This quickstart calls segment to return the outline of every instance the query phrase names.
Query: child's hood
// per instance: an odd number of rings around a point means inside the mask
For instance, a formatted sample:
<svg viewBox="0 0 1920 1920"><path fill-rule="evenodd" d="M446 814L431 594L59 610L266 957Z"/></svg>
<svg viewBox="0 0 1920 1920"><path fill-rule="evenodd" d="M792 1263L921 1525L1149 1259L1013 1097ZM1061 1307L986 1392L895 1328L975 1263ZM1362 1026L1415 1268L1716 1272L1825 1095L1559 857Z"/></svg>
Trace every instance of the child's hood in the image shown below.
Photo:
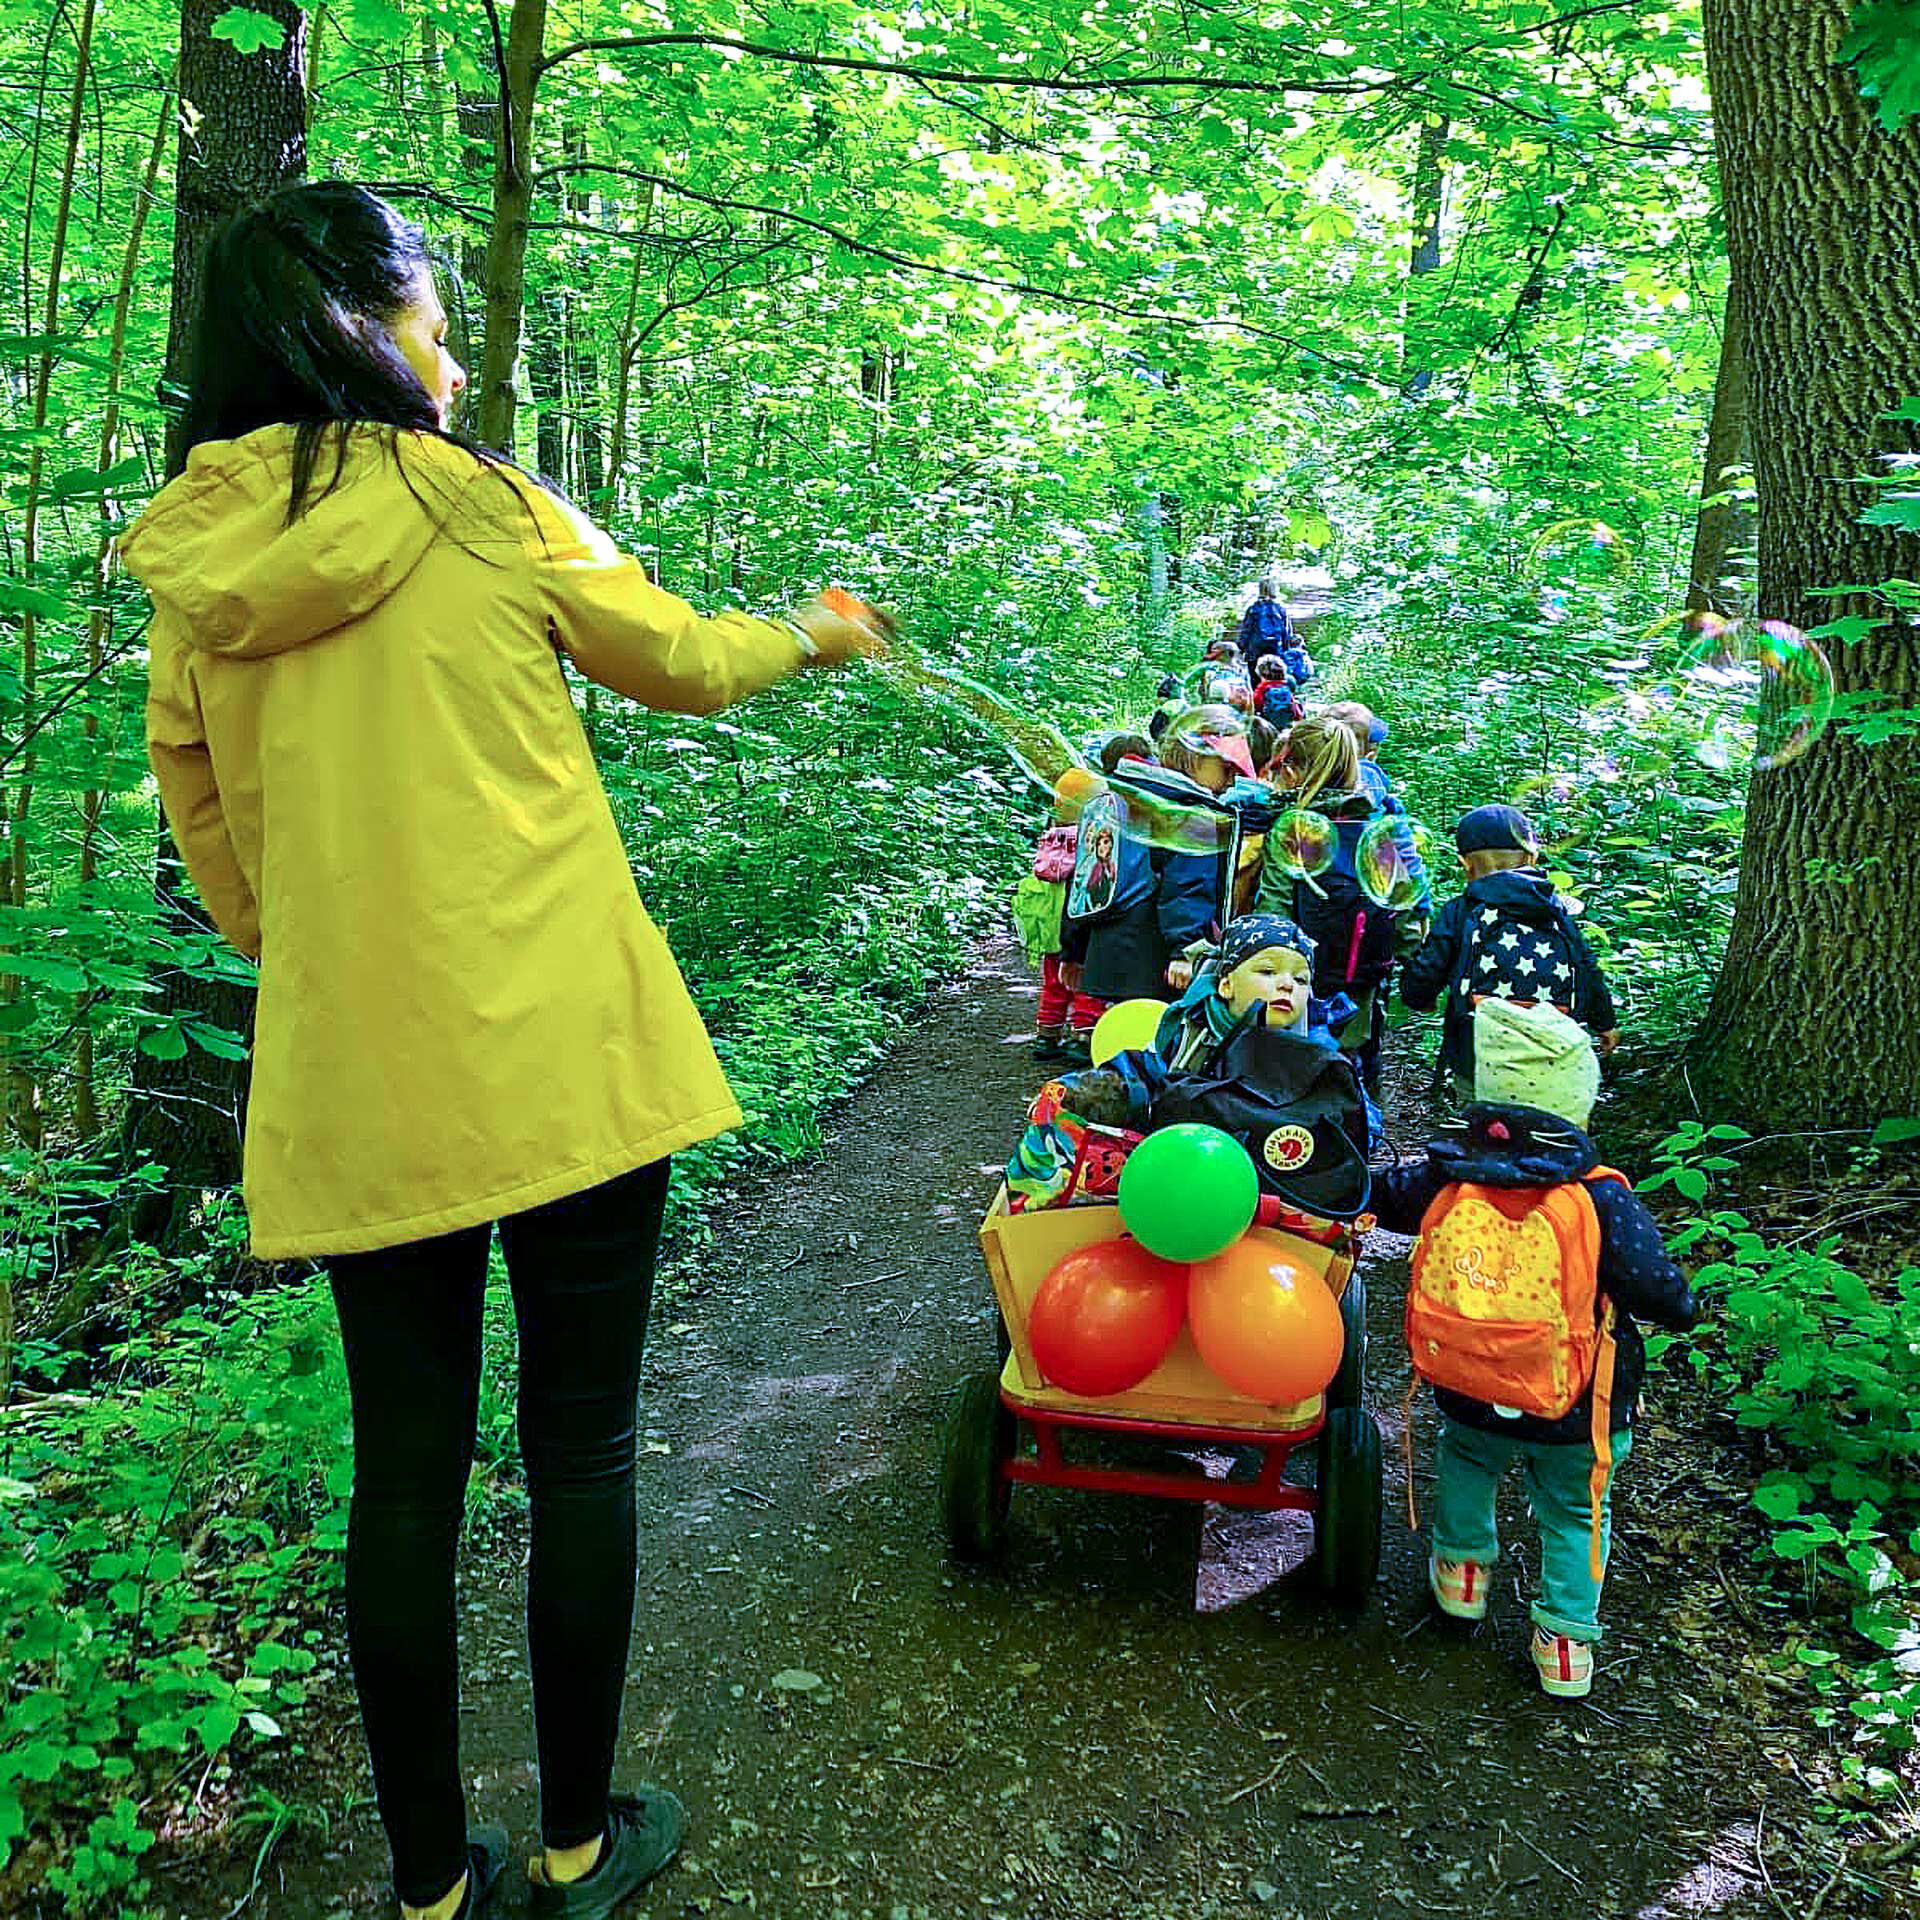
<svg viewBox="0 0 1920 1920"><path fill-rule="evenodd" d="M1471 881L1465 890L1465 898L1472 906L1497 909L1502 917L1543 925L1551 924L1555 917L1555 888L1544 872L1533 868L1514 868L1495 872Z"/></svg>
<svg viewBox="0 0 1920 1920"><path fill-rule="evenodd" d="M1430 1159L1446 1180L1498 1187L1543 1187L1579 1180L1599 1164L1596 1150L1586 1133L1557 1115L1527 1107L1483 1103L1469 1106L1459 1120L1446 1123L1428 1147Z"/></svg>
<svg viewBox="0 0 1920 1920"><path fill-rule="evenodd" d="M402 584L446 525L446 515L484 469L472 455L427 435L403 434L406 473L384 438L361 432L350 436L338 483L287 525L294 445L292 429L274 425L234 440L206 442L191 451L185 471L165 486L117 543L125 568L179 621L193 646L230 658L262 658L286 652L369 613ZM330 441L315 460L314 493L325 487L335 471Z"/></svg>

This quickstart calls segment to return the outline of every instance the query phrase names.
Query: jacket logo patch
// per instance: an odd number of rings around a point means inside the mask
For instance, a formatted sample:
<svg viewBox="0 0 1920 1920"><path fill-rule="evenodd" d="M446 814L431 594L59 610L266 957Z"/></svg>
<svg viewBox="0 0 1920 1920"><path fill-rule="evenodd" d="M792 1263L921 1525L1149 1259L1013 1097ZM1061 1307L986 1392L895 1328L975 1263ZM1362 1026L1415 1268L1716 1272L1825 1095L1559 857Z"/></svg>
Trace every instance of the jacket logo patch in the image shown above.
<svg viewBox="0 0 1920 1920"><path fill-rule="evenodd" d="M1314 1140L1310 1129L1295 1123L1276 1128L1269 1133L1262 1149L1263 1157L1269 1166L1279 1172L1294 1171L1308 1164L1314 1156Z"/></svg>

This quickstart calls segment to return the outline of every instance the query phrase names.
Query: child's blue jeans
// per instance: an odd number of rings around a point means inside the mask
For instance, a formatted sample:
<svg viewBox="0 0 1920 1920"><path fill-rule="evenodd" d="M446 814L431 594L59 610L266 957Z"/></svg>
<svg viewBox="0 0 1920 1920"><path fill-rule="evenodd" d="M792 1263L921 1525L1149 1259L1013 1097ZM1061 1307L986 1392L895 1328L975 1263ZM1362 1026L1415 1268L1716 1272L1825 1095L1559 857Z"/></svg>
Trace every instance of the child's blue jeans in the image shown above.
<svg viewBox="0 0 1920 1920"><path fill-rule="evenodd" d="M1591 1444L1550 1444L1491 1433L1442 1417L1436 1456L1436 1477L1431 1516L1431 1547L1435 1558L1493 1563L1499 1554L1495 1514L1496 1491L1502 1475L1517 1459L1522 1464L1528 1501L1541 1531L1542 1557L1539 1596L1531 1608L1532 1621L1544 1631L1591 1643L1600 1639L1598 1612L1601 1584L1592 1577L1589 1557L1591 1520L1589 1477L1595 1459ZM1631 1448L1631 1434L1623 1429L1612 1436L1614 1467L1601 1503L1602 1565L1611 1537L1610 1502L1612 1481Z"/></svg>

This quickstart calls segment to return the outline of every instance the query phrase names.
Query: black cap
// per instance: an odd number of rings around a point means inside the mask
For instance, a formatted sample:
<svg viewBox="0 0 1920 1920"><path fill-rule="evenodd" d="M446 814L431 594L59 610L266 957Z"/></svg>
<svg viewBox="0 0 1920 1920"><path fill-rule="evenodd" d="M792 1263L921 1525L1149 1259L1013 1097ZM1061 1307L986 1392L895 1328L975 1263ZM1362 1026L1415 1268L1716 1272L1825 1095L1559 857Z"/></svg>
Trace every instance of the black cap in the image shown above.
<svg viewBox="0 0 1920 1920"><path fill-rule="evenodd" d="M1462 816L1455 828L1455 844L1461 854L1498 850L1537 853L1537 837L1531 822L1518 808L1504 804L1489 804L1474 809Z"/></svg>

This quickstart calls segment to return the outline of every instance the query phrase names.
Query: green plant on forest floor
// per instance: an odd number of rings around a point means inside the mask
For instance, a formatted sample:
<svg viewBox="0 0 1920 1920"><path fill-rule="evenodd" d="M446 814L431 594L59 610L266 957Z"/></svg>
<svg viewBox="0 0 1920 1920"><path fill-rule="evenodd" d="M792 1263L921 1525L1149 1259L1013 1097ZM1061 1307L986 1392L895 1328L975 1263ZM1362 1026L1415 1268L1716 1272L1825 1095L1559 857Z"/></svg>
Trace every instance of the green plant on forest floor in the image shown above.
<svg viewBox="0 0 1920 1920"><path fill-rule="evenodd" d="M1920 1709L1920 1266L1869 1281L1840 1261L1837 1234L1808 1244L1768 1237L1739 1211L1714 1208L1683 1220L1668 1241L1676 1255L1702 1258L1692 1277L1709 1326L1685 1350L1694 1374L1739 1426L1763 1437L1778 1459L1754 1489L1753 1504L1773 1525L1754 1556L1795 1599L1807 1626L1791 1655L1820 1695L1816 1722L1846 1732L1839 1763L1843 1780L1872 1793L1893 1793L1898 1782L1885 1759L1913 1748ZM1737 1128L1690 1123L1664 1141L1643 1192L1669 1185L1697 1205L1706 1199L1712 1175L1736 1164L1723 1147L1749 1138ZM1674 1345L1675 1336L1654 1335L1648 1347L1656 1356Z"/></svg>

